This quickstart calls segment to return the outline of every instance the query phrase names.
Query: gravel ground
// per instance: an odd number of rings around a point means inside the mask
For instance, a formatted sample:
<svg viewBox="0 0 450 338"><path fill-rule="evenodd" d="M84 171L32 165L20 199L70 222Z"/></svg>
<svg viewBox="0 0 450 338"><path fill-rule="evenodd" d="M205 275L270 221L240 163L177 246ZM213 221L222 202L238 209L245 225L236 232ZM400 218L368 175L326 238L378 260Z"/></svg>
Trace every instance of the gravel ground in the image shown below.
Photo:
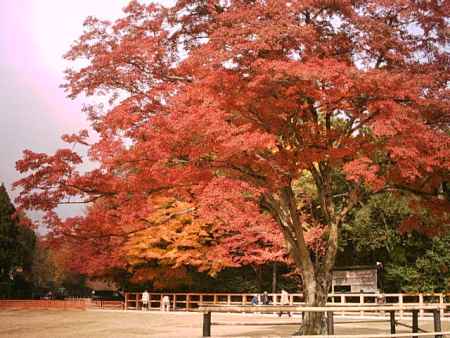
<svg viewBox="0 0 450 338"><path fill-rule="evenodd" d="M158 312L100 310L77 311L73 310L6 310L0 312L0 337L25 338L49 337L62 338L76 337L81 338L98 338L109 337L128 338L151 337L201 337L202 331L202 314L198 313L172 312L168 313ZM216 314L212 313L212 323L221 324L212 326L212 336L220 337L289 337L296 329L300 320L300 316L278 318L274 315L240 314ZM336 334L389 333L389 322L351 323L338 323L344 319L336 318ZM432 320L420 321L420 327L426 330L432 330ZM443 321L443 330L450 331L450 321ZM410 329L398 327L397 333L410 332ZM222 325L226 323L232 323L241 325ZM403 322L410 324L409 320Z"/></svg>

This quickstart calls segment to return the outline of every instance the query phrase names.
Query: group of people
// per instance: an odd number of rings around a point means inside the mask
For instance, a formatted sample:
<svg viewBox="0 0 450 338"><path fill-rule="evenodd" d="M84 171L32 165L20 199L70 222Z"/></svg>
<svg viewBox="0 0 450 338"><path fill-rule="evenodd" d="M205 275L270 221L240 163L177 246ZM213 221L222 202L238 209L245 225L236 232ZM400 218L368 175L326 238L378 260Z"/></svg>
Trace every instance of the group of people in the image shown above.
<svg viewBox="0 0 450 338"><path fill-rule="evenodd" d="M147 290L145 290L142 295L141 302L142 300L142 309L145 310L149 310L150 304L150 295ZM170 300L169 296L165 295L166 296L163 296L161 303L161 310L164 311L170 311Z"/></svg>
<svg viewBox="0 0 450 338"><path fill-rule="evenodd" d="M253 299L252 297L251 304L254 305L266 305L270 304L270 302L267 291L263 291L265 292L261 295L259 294L254 294Z"/></svg>
<svg viewBox="0 0 450 338"><path fill-rule="evenodd" d="M252 299L251 302L252 305L269 305L270 303L269 296L267 291L264 291L264 293L260 295L259 294L255 294ZM287 291L283 289L281 292L281 300L279 305L288 305L290 304L289 295ZM284 312L280 312L277 314L281 317ZM285 312L287 313L289 317L291 317L291 313L289 312Z"/></svg>
<svg viewBox="0 0 450 338"><path fill-rule="evenodd" d="M259 294L255 294L252 299L251 302L252 305L269 305L270 301L269 296L267 291L264 291L264 293L260 295ZM150 295L146 289L142 294L141 303L142 301L142 310L149 310L150 304ZM170 300L169 296L165 295L162 299L161 304L161 311L170 311ZM288 291L282 290L281 293L281 298L280 305L288 305L290 304ZM291 316L291 312L286 312L290 318ZM279 312L278 316L282 316L283 312Z"/></svg>

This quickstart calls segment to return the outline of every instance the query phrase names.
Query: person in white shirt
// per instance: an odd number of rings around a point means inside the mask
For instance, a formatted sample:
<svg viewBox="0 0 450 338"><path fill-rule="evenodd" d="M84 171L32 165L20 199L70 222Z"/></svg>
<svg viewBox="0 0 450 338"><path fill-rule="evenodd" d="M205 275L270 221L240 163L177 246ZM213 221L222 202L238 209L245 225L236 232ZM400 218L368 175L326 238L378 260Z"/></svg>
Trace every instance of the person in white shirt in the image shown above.
<svg viewBox="0 0 450 338"><path fill-rule="evenodd" d="M288 292L283 289L281 292L281 305L290 305L289 296ZM279 317L281 317L283 313L282 310L279 314ZM291 313L288 311L287 313L289 317L291 317Z"/></svg>
<svg viewBox="0 0 450 338"><path fill-rule="evenodd" d="M149 294L147 290L145 290L142 295L142 309L146 309L148 312L149 308L149 298L150 300Z"/></svg>
<svg viewBox="0 0 450 338"><path fill-rule="evenodd" d="M162 311L170 311L170 298L166 295L165 295L162 300Z"/></svg>

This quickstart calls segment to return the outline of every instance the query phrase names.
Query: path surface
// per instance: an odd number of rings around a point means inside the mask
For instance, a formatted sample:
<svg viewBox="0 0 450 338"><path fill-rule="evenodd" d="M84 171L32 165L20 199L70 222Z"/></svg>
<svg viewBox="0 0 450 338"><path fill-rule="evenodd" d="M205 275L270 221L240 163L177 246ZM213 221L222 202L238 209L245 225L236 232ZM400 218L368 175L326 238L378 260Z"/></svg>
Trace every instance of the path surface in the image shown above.
<svg viewBox="0 0 450 338"><path fill-rule="evenodd" d="M41 337L56 338L103 338L107 338L174 337L178 338L187 337L201 337L202 329L202 314L198 313L170 312L171 313L156 312L92 310L87 311L65 310L6 310L0 312L0 337L17 338L36 338ZM212 321L219 323L237 323L246 324L251 323L256 325L217 325L212 327L212 336L217 337L289 337L296 329L301 316L279 318L274 315L220 314L212 314ZM336 334L344 334L385 333L389 332L389 322L373 322L371 323L356 323L336 324ZM421 328L432 330L432 321L428 320L420 323ZM450 331L450 321L443 321L443 330ZM398 328L398 332L411 332L406 328ZM278 325L282 323L287 323L293 325Z"/></svg>

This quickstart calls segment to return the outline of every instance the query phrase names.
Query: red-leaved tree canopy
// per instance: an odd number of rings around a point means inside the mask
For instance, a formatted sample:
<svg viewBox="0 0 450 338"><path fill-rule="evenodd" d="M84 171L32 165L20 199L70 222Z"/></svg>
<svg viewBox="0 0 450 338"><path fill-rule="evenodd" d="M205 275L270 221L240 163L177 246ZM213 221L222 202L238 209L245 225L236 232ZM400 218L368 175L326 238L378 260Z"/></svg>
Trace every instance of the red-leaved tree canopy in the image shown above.
<svg viewBox="0 0 450 338"><path fill-rule="evenodd" d="M272 222L283 235L290 255L303 275L305 302L310 305L323 305L326 301L341 226L353 208L369 194L389 191L410 196L417 213L405 223L407 228L437 234L449 227L449 204L441 196L443 183L449 179L450 152L449 123L449 1L401 0L263 0L179 0L171 9L132 1L126 9L124 17L112 23L92 18L86 20L84 34L73 45L66 58L84 66L67 70L65 88L72 99L82 94L104 99L104 105L93 105L85 108L99 141L89 144L87 132L64 136L64 141L88 146L88 160L98 164L96 169L82 173L77 169L84 160L72 150L62 149L51 155L25 151L23 159L17 162L17 170L28 175L15 184L23 189L18 200L23 208L44 210L54 235L92 235L133 232L148 226L144 220L153 212L149 197L160 193L193 204L203 220L220 224L224 237L265 222ZM84 216L61 221L53 211L57 205L76 201L91 204ZM316 334L324 331L323 314L309 314L305 319L301 332ZM320 236L308 246L306 232Z"/></svg>

